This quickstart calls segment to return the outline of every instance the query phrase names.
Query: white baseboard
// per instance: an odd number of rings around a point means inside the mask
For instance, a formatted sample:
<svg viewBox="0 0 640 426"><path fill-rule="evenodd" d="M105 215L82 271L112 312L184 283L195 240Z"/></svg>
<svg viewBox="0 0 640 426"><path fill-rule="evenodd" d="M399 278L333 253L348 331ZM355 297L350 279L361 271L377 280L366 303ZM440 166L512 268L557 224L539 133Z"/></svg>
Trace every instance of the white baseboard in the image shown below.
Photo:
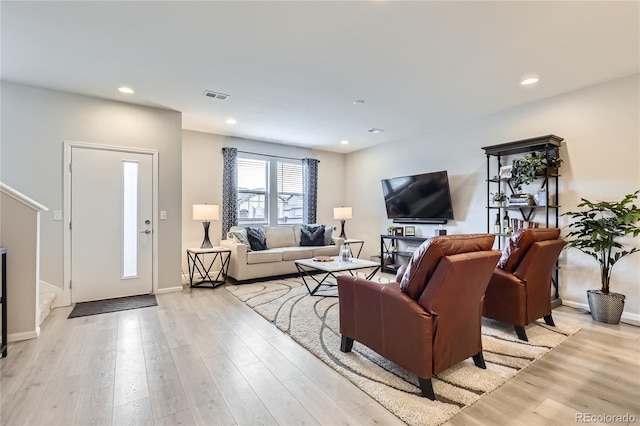
<svg viewBox="0 0 640 426"><path fill-rule="evenodd" d="M13 342L27 340L37 338L40 334L40 327L36 327L36 329L31 331L16 333L8 334L7 339L8 342Z"/></svg>
<svg viewBox="0 0 640 426"><path fill-rule="evenodd" d="M631 313L623 312L621 319L621 322L632 325L636 326L640 326L640 315ZM563 299L562 304L570 307L584 310L590 313L590 309L588 304L569 301Z"/></svg>
<svg viewBox="0 0 640 426"><path fill-rule="evenodd" d="M177 287L173 287L158 289L156 292L156 294L160 294L174 292L179 292L183 290L183 287L181 286L175 286Z"/></svg>

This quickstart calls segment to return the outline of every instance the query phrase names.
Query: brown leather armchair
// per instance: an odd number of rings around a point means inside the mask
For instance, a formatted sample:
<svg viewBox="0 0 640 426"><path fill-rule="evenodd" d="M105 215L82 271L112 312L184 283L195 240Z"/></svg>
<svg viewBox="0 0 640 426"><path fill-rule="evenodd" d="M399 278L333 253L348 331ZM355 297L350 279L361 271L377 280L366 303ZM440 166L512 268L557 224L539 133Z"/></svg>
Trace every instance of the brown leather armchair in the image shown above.
<svg viewBox="0 0 640 426"><path fill-rule="evenodd" d="M483 316L513 325L519 339L528 341L524 326L542 317L547 325L554 326L551 310L551 279L558 257L566 242L559 238L560 228L541 228L520 230L509 239L499 263L492 276L485 294Z"/></svg>
<svg viewBox="0 0 640 426"><path fill-rule="evenodd" d="M486 368L482 354L481 325L482 299L489 279L500 256L500 251L491 250L495 236L488 234L438 236L425 241L415 253L407 266L398 271L395 283L381 284L350 276L338 276L340 331L342 335L341 351L350 352L355 339L398 365L417 374L423 396L435 400L431 377L470 357L479 368Z"/></svg>

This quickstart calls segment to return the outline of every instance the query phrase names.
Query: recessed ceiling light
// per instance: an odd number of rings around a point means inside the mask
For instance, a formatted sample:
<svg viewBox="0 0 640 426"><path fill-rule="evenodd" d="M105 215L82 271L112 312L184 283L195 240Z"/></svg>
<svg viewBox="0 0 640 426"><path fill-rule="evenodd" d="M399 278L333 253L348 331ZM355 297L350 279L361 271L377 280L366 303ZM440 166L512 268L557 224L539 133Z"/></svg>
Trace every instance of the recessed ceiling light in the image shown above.
<svg viewBox="0 0 640 426"><path fill-rule="evenodd" d="M238 122L236 120L232 118L228 118L225 122L228 124L233 125L234 125Z"/></svg>
<svg viewBox="0 0 640 426"><path fill-rule="evenodd" d="M348 145L349 143L349 141L345 139L343 140L341 140L340 143L344 145Z"/></svg>
<svg viewBox="0 0 640 426"><path fill-rule="evenodd" d="M125 86L118 88L118 90L122 93L128 94L132 94L135 93L134 90L128 87L123 87Z"/></svg>
<svg viewBox="0 0 640 426"><path fill-rule="evenodd" d="M384 130L376 128L371 128L367 130L369 133L373 133L375 134L384 132Z"/></svg>
<svg viewBox="0 0 640 426"><path fill-rule="evenodd" d="M533 85L539 82L540 78L536 75L530 75L523 77L523 78L520 83L520 84L524 86L528 86Z"/></svg>

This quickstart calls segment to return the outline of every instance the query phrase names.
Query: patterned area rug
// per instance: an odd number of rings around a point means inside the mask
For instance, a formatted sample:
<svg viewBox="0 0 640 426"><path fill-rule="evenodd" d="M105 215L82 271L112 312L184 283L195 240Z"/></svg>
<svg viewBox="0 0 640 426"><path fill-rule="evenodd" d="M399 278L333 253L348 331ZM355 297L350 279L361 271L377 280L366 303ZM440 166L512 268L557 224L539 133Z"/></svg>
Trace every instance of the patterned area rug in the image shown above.
<svg viewBox="0 0 640 426"><path fill-rule="evenodd" d="M409 425L439 425L455 415L463 408L476 402L482 396L496 389L534 361L559 345L571 335L578 331L578 327L559 324L555 327L546 326L543 321L527 326L526 331L530 342L518 341L512 326L483 319L483 352L487 366L486 370L475 367L471 358L445 371L432 380L437 402L421 397L416 375L390 362L365 346L355 342L352 352L346 354L339 351L340 343L338 298L311 296L300 279L292 278L237 286L226 286L227 290L340 373Z"/></svg>
<svg viewBox="0 0 640 426"><path fill-rule="evenodd" d="M72 318L99 314L134 309L153 306L157 306L155 295L151 294L146 295L142 295L95 301L77 303L67 318Z"/></svg>

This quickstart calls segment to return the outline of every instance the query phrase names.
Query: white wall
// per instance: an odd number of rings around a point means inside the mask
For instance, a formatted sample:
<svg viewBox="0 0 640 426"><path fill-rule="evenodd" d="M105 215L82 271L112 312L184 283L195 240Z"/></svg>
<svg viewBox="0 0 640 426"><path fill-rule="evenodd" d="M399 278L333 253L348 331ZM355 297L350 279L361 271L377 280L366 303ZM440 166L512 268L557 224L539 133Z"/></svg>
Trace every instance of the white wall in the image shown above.
<svg viewBox="0 0 640 426"><path fill-rule="evenodd" d="M71 141L159 150L159 209L168 211L168 220L161 221L156 228L159 241L159 274L158 285L160 289L178 286L180 282L181 199L181 113L172 111L140 106L6 82L1 85L2 152L1 165L2 181L51 209L41 216L41 279L59 288L69 288L63 282L63 222L53 221L53 210L63 210L63 141Z"/></svg>
<svg viewBox="0 0 640 426"><path fill-rule="evenodd" d="M36 209L3 192L0 195L0 229L1 233L0 244L7 248L7 318L8 341L14 341L34 338L39 335L38 310L38 276L39 242L38 228L41 213Z"/></svg>
<svg viewBox="0 0 640 426"><path fill-rule="evenodd" d="M349 154L346 161L347 199L354 206L354 218L349 225L353 233L366 239L364 256L375 254L379 249L379 236L391 222L387 219L379 179L446 169L449 175L456 220L446 225L449 233L486 232L486 158L481 147L553 133L566 139L560 153L564 161L561 168L560 191L561 213L575 208L581 197L593 200L616 200L640 188L640 139L639 74L630 76L544 100L484 116L470 121L441 128L413 137ZM586 289L600 288L598 266L589 256L572 249L564 252L561 257L560 294L564 302L576 306L586 306ZM640 321L640 253L621 260L613 269L612 290L627 295L624 318ZM424 225L417 228L425 235L433 235L434 226ZM635 247L640 247L639 239L627 241ZM561 226L567 225L567 219L561 217Z"/></svg>
<svg viewBox="0 0 640 426"><path fill-rule="evenodd" d="M230 137L187 130L182 131L182 160L183 164L182 185L182 225L183 229L182 250L182 267L186 277L187 273L186 249L190 247L200 247L203 237L202 222L192 220L192 205L204 203L222 205L222 147L234 147L241 151L270 155L297 158L314 158L320 160L318 175L318 199L317 222L328 225L339 226L338 221L333 220L333 207L345 205L345 189L350 183L344 180L344 155L328 152L245 139ZM221 238L222 221L213 221L209 233L212 244L217 245Z"/></svg>

